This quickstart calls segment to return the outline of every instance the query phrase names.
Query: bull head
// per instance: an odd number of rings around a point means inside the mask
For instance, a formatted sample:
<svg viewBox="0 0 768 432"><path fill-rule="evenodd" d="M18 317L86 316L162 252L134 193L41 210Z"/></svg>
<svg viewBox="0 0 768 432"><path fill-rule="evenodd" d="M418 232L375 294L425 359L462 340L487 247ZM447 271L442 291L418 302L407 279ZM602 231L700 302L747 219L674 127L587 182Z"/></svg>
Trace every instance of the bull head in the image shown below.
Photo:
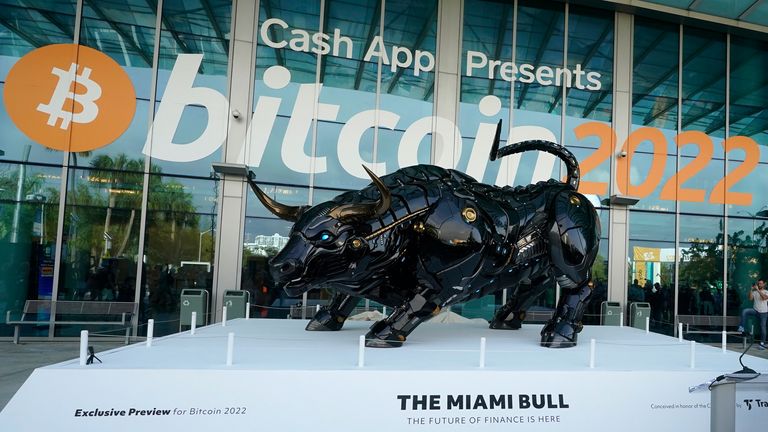
<svg viewBox="0 0 768 432"><path fill-rule="evenodd" d="M392 201L390 191L380 178L368 169L364 167L380 195L378 200L365 202L341 203L330 201L313 206L290 206L279 203L268 196L253 182L249 182L260 201L274 214L282 219L294 222L288 243L270 262L271 272L278 287L282 288L290 295L294 296L335 280L350 280L350 265L366 251L363 233L357 233L359 226L356 222L361 222L381 216L388 211ZM355 275L362 275L359 271Z"/></svg>

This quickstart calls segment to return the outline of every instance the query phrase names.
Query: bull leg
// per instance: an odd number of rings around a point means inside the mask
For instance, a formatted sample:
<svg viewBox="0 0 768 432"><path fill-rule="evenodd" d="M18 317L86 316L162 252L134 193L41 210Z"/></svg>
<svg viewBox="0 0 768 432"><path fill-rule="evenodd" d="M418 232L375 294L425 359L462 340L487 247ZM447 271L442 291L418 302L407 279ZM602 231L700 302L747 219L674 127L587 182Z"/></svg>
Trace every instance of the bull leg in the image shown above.
<svg viewBox="0 0 768 432"><path fill-rule="evenodd" d="M366 336L366 346L380 348L401 347L406 338L409 334L420 324L440 312L440 307L436 301L437 297L425 297L426 292L416 295L409 301L395 309L386 319L376 322L370 329Z"/></svg>
<svg viewBox="0 0 768 432"><path fill-rule="evenodd" d="M490 323L490 329L516 330L520 329L526 315L525 311L532 305L537 298L549 288L554 286L554 279L548 276L544 276L534 280L529 284L520 284L510 298L496 313Z"/></svg>
<svg viewBox="0 0 768 432"><path fill-rule="evenodd" d="M306 331L336 331L341 329L345 321L359 302L361 298L339 293L335 293L330 305L321 308L309 322L306 327Z"/></svg>
<svg viewBox="0 0 768 432"><path fill-rule="evenodd" d="M577 336L583 327L581 321L587 307L589 298L592 292L593 285L590 280L574 288L566 289L562 290L555 315L550 320L541 331L541 346L553 348L562 348L575 346L577 341Z"/></svg>

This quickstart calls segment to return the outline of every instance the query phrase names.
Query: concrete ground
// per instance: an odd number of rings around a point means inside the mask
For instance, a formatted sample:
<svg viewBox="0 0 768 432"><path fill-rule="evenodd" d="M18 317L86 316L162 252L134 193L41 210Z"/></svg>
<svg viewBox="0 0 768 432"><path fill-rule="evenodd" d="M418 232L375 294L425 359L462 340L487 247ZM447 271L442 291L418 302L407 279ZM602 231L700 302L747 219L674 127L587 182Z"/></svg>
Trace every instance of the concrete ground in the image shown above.
<svg viewBox="0 0 768 432"><path fill-rule="evenodd" d="M34 369L72 359L77 358L79 354L79 341L44 341L26 342L22 340L20 344L16 345L9 341L0 341L0 408L4 408ZM94 347L96 354L100 352L123 346L122 339L118 340L92 340L90 344ZM754 346L748 351L749 355L768 359L768 350L758 350ZM729 350L741 352L742 348L741 342L727 345ZM744 362L749 367L749 359L745 355ZM714 345L719 347L719 343Z"/></svg>
<svg viewBox="0 0 768 432"><path fill-rule="evenodd" d="M47 341L27 342L23 341L17 345L9 341L0 342L0 408L4 408L16 392L36 368L49 365L79 357L79 341ZM98 357L99 352L123 346L122 338L120 341L104 341L92 340L90 344Z"/></svg>

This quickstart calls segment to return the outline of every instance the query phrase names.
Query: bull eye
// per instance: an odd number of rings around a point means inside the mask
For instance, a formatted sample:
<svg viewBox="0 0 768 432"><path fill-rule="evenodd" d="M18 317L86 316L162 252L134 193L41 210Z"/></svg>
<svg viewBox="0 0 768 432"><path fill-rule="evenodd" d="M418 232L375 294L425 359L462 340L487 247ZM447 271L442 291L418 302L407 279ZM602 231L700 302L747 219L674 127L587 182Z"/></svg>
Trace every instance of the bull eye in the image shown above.
<svg viewBox="0 0 768 432"><path fill-rule="evenodd" d="M335 236L331 233L327 231L322 231L318 237L318 240L322 243L328 243L332 242L335 238Z"/></svg>

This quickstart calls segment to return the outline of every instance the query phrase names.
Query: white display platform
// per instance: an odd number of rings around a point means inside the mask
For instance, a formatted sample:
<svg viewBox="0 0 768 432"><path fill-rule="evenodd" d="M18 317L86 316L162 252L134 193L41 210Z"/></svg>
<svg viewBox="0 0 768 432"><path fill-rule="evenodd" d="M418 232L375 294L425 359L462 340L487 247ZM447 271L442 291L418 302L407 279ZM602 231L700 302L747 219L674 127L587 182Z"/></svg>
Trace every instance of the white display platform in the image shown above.
<svg viewBox="0 0 768 432"><path fill-rule="evenodd" d="M0 414L0 431L198 431L225 430L252 431L322 431L333 430L400 431L509 430L542 431L567 430L680 431L684 430L709 431L709 392L689 393L688 388L740 368L737 354L697 343L692 367L690 342L626 327L585 326L577 348L549 349L538 346L540 325L526 325L519 331L490 330L482 323L443 324L427 323L420 326L400 349L364 349L364 367L358 367L359 336L365 334L371 322L347 322L339 332L305 332L303 320L239 319L208 327L155 339L149 348L144 342L96 354L104 363L80 367L78 359L37 369ZM759 372L768 372L768 360L746 355L744 363ZM235 333L233 365L226 366L228 332ZM480 367L480 337L486 337L485 367ZM596 339L594 368L590 367L590 339Z"/></svg>

